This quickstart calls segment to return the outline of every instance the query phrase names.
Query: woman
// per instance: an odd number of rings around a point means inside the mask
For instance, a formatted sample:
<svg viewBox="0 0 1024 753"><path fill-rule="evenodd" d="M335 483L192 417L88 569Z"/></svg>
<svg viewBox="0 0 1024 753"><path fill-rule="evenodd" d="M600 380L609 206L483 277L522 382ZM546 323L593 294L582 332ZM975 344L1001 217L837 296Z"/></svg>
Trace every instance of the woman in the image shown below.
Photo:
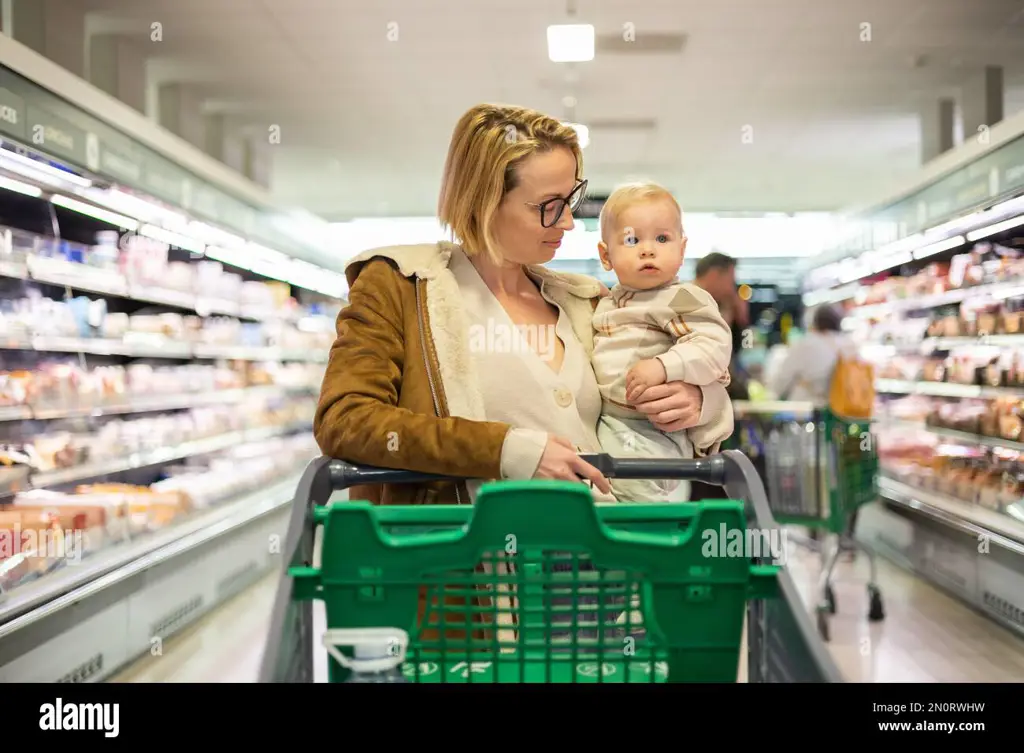
<svg viewBox="0 0 1024 753"><path fill-rule="evenodd" d="M778 366L766 374L767 388L782 400L811 402L818 406L823 406L828 404L832 376L840 355L844 353L854 354L855 347L852 341L844 335L842 329L843 313L837 306L821 305L812 312L808 333L789 347ZM857 512L853 512L843 538L851 539L856 526ZM820 540L820 530L815 528L810 531L811 539ZM854 556L851 548L849 556Z"/></svg>
<svg viewBox="0 0 1024 753"><path fill-rule="evenodd" d="M577 453L601 451L595 435L601 400L589 358L592 348L591 312L605 290L594 278L552 271L540 266L553 259L585 191L581 150L574 130L547 116L525 108L479 104L465 113L456 125L446 161L439 202L439 218L459 242L373 249L348 261L349 303L340 313L314 423L315 437L323 454L358 464L481 479L554 479L590 481L605 500L611 492L607 479ZM665 432L702 425L726 404L726 391L718 385L703 388L674 382L647 390L636 403ZM459 481L352 489L349 497L384 504L471 504L478 484ZM529 347L509 346L520 332L548 333L551 337L533 337Z"/></svg>
<svg viewBox="0 0 1024 753"><path fill-rule="evenodd" d="M837 307L822 305L814 310L808 334L788 348L782 361L766 375L768 389L782 400L813 402L823 406L828 400L832 375L840 354L853 347L842 331L843 315Z"/></svg>
<svg viewBox="0 0 1024 753"><path fill-rule="evenodd" d="M585 192L581 150L574 130L543 114L525 108L479 105L466 112L456 125L447 156L439 200L439 218L459 242L373 249L348 261L349 303L340 313L313 427L322 454L360 464L476 479L554 479L592 482L600 499L611 500L608 480L577 453L601 451L595 434L602 401L591 365L593 308L605 290L594 278L551 271L540 265L552 260ZM657 427L668 432L705 424L727 401L726 390L717 384L701 389L678 382L648 389L636 402ZM350 489L350 499L366 499L379 504L471 504L480 482L445 482ZM479 598L472 622L497 625L501 643L515 639L502 628L516 624L507 587L498 587L497 611L489 599ZM462 597L448 593L444 623L466 624ZM430 602L430 624L437 622L437 594L421 591L419 607L421 625ZM448 629L447 640L460 640L464 631ZM420 641L437 640L435 631L425 631Z"/></svg>

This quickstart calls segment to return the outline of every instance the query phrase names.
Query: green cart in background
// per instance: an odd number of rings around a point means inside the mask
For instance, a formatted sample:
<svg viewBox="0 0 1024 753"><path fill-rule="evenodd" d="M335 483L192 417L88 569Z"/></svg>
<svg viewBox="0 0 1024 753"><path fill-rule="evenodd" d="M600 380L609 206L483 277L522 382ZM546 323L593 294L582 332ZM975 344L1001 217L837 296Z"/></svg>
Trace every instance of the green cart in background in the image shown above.
<svg viewBox="0 0 1024 753"><path fill-rule="evenodd" d="M260 682L313 682L317 642L328 650L328 682L521 683L737 682L745 658L747 682L843 682L785 566L780 533L754 465L740 452L729 451L705 460L616 459L606 455L583 456L610 478L692 479L724 487L730 499L670 504L596 504L583 484L549 481L484 483L473 506L375 506L359 500L332 500L336 493L358 484L415 483L445 478L436 475L363 467L321 457L312 462L301 479L292 510L285 552L289 557L278 590L261 670ZM323 602L327 628L315 636L313 602Z"/></svg>
<svg viewBox="0 0 1024 753"><path fill-rule="evenodd" d="M829 617L838 610L831 580L839 558L844 551L860 550L868 560L870 572L867 588L869 602L868 621L882 621L885 615L881 592L878 586L875 555L854 539L853 532L857 512L861 506L877 500L878 452L870 420L847 420L822 407L809 402L734 402L735 429L727 444L728 448L740 451L751 459L763 480L772 513L779 524L803 526L820 534L817 540L806 543L824 553L819 589L820 600L817 606L817 627L823 638L829 640Z"/></svg>

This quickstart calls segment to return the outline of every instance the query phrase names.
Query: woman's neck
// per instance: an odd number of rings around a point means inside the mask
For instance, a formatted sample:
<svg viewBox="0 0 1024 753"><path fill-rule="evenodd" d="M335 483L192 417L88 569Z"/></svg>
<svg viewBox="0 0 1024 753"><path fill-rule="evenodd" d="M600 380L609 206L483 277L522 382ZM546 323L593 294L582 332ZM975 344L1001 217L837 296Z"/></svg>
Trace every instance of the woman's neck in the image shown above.
<svg viewBox="0 0 1024 753"><path fill-rule="evenodd" d="M530 287L536 287L526 273L524 265L520 264L496 264L482 254L477 254L469 258L471 262L484 282L494 295L498 297L516 298L522 295Z"/></svg>

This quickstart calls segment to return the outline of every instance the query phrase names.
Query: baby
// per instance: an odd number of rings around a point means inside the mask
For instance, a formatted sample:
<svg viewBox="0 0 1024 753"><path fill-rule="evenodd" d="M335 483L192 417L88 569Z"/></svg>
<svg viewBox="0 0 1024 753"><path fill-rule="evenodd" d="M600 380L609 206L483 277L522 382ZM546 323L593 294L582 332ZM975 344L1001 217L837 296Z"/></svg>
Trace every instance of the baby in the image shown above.
<svg viewBox="0 0 1024 753"><path fill-rule="evenodd" d="M701 387L716 382L728 386L732 343L731 332L712 297L699 286L677 281L686 246L680 206L666 189L654 184L631 184L616 189L604 205L600 217L600 258L604 268L615 272L618 282L595 309L593 365L604 403L597 433L603 450L613 456L691 458L712 454L733 431L732 406L701 427L668 433L659 432L645 414L630 405L646 388L677 380ZM613 493L620 502L686 501L690 485L670 480L613 480Z"/></svg>

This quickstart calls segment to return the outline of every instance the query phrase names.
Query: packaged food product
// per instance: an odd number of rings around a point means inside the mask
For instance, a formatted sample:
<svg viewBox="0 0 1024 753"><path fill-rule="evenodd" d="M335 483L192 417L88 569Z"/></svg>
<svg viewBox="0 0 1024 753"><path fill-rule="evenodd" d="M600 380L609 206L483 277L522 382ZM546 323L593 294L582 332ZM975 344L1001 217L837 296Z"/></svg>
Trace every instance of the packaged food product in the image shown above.
<svg viewBox="0 0 1024 753"><path fill-rule="evenodd" d="M982 337L1001 334L1002 330L999 304L988 301L973 305L963 304L960 308L960 329L959 333L961 336Z"/></svg>
<svg viewBox="0 0 1024 753"><path fill-rule="evenodd" d="M976 500L979 505L997 511L1001 508L1000 494L1002 487L1002 479L1004 472L1000 467L989 464L985 464L977 473L975 482L977 489Z"/></svg>
<svg viewBox="0 0 1024 753"><path fill-rule="evenodd" d="M921 372L921 377L923 381L938 382L944 382L947 378L947 359L943 358L930 358L924 362Z"/></svg>
<svg viewBox="0 0 1024 753"><path fill-rule="evenodd" d="M73 536L78 547L85 553L105 546L109 540L108 522L111 517L116 517L116 511L111 511L108 506L91 500L50 490L31 490L17 495L12 503L0 507L4 512L21 513L32 511L48 514L68 536Z"/></svg>
<svg viewBox="0 0 1024 753"><path fill-rule="evenodd" d="M1005 302L1001 312L1001 319L1002 331L1008 334L1019 334L1024 332L1024 299L1018 298Z"/></svg>
<svg viewBox="0 0 1024 753"><path fill-rule="evenodd" d="M1008 470L1003 474L998 499L1000 505L1007 506L1018 502L1024 499L1024 469L1015 467Z"/></svg>
<svg viewBox="0 0 1024 753"><path fill-rule="evenodd" d="M6 564L4 577L10 586L12 582L43 574L65 563L69 548L74 546L74 538L68 542L56 516L51 511L30 509L21 511L0 510L0 566Z"/></svg>
<svg viewBox="0 0 1024 753"><path fill-rule="evenodd" d="M992 437L998 437L1000 428L999 419L1001 409L999 401L993 400L988 403L984 412L979 419L978 433L983 436Z"/></svg>
<svg viewBox="0 0 1024 753"><path fill-rule="evenodd" d="M1020 441L1024 432L1024 418L1022 418L1021 405L1019 401L1014 400L1001 403L1002 409L998 417L998 431L1001 438L1012 441Z"/></svg>

